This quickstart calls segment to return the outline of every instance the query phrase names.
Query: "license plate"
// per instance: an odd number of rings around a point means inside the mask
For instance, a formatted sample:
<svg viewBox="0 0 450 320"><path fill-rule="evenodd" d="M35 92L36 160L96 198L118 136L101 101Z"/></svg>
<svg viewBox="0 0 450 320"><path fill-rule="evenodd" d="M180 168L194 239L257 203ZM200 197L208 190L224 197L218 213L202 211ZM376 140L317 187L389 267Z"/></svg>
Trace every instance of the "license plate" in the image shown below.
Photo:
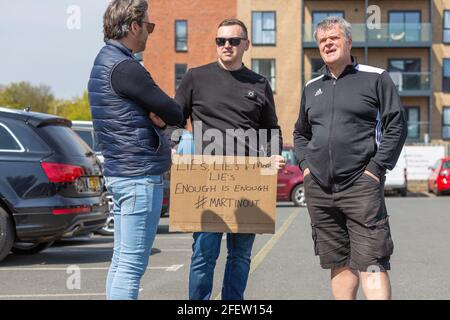
<svg viewBox="0 0 450 320"><path fill-rule="evenodd" d="M87 183L88 181L88 187L90 190L99 191L101 189L101 185L99 177L88 177Z"/></svg>

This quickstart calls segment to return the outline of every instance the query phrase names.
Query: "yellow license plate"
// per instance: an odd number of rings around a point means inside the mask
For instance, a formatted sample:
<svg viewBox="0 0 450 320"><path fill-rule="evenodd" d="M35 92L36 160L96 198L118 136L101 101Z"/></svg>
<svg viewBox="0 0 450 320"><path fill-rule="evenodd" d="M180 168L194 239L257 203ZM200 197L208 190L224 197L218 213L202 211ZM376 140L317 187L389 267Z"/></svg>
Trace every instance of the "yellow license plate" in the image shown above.
<svg viewBox="0 0 450 320"><path fill-rule="evenodd" d="M88 180L88 185L89 189L95 190L99 190L100 188L100 181L98 177L89 177Z"/></svg>

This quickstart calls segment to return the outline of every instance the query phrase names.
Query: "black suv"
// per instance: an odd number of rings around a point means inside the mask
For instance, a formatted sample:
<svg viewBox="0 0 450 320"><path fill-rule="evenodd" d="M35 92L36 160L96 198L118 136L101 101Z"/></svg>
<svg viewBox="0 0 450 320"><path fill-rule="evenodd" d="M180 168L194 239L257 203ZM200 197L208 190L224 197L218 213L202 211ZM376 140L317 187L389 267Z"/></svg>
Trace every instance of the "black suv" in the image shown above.
<svg viewBox="0 0 450 320"><path fill-rule="evenodd" d="M11 252L27 254L41 251L49 247L54 240L89 233L102 227L106 222L108 208L104 193L104 184L99 161L93 152L71 128L71 121L53 115L0 108L0 261Z"/></svg>

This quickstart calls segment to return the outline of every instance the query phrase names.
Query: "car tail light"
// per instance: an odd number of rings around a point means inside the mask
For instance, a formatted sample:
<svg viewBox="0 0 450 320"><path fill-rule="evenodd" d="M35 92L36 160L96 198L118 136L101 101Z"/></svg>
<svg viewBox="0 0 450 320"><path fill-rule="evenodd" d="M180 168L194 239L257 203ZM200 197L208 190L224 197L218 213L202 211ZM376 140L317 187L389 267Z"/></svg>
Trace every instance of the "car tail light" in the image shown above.
<svg viewBox="0 0 450 320"><path fill-rule="evenodd" d="M55 215L74 214L83 213L88 213L92 212L91 207L76 207L74 208L67 208L53 209L52 212Z"/></svg>
<svg viewBox="0 0 450 320"><path fill-rule="evenodd" d="M84 175L84 170L82 167L71 165L58 163L46 162L42 162L41 165L50 182L56 183L67 182L74 182L78 178Z"/></svg>
<svg viewBox="0 0 450 320"><path fill-rule="evenodd" d="M439 175L443 177L449 177L449 171L448 170L444 170L442 171L441 171Z"/></svg>

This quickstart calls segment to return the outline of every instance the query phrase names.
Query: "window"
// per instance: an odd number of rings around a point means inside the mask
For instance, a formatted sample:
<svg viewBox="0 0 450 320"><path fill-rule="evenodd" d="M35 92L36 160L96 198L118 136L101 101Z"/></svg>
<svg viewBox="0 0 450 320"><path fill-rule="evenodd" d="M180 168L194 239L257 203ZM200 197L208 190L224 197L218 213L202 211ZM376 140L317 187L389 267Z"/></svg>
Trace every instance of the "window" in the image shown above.
<svg viewBox="0 0 450 320"><path fill-rule="evenodd" d="M4 125L0 123L0 151L23 151L23 147L20 144L18 140L14 137L12 132Z"/></svg>
<svg viewBox="0 0 450 320"><path fill-rule="evenodd" d="M312 78L319 76L320 74L319 70L324 66L324 63L322 59L320 58L312 58L311 61L311 66Z"/></svg>
<svg viewBox="0 0 450 320"><path fill-rule="evenodd" d="M276 12L252 12L252 41L254 45L276 45Z"/></svg>
<svg viewBox="0 0 450 320"><path fill-rule="evenodd" d="M177 52L187 52L188 50L188 46L187 25L187 20L176 20L175 23L175 48Z"/></svg>
<svg viewBox="0 0 450 320"><path fill-rule="evenodd" d="M443 110L443 122L442 129L443 139L450 139L450 107L444 107Z"/></svg>
<svg viewBox="0 0 450 320"><path fill-rule="evenodd" d="M392 79L396 85L399 91L410 90L421 90L421 75L420 71L421 67L421 59L389 59L388 64L388 71Z"/></svg>
<svg viewBox="0 0 450 320"><path fill-rule="evenodd" d="M275 60L273 59L252 59L252 70L257 73L265 77L269 82L271 86L273 92L275 92L276 74L276 69Z"/></svg>
<svg viewBox="0 0 450 320"><path fill-rule="evenodd" d="M94 145L94 141L92 133L90 130L74 130L83 140L89 147L93 149Z"/></svg>
<svg viewBox="0 0 450 320"><path fill-rule="evenodd" d="M282 151L282 155L285 160L286 164L295 166L299 164L298 163L297 160L293 151L293 149L283 149Z"/></svg>
<svg viewBox="0 0 450 320"><path fill-rule="evenodd" d="M344 12L342 11L313 11L312 16L312 18L314 29L317 24L326 18L330 16L336 16L344 18Z"/></svg>
<svg viewBox="0 0 450 320"><path fill-rule="evenodd" d="M421 37L421 11L389 11L389 39L393 41L420 41Z"/></svg>
<svg viewBox="0 0 450 320"><path fill-rule="evenodd" d="M443 36L443 42L446 43L450 43L450 10L445 10L444 13L444 17Z"/></svg>
<svg viewBox="0 0 450 320"><path fill-rule="evenodd" d="M443 91L446 92L450 92L450 59L444 59L443 64Z"/></svg>
<svg viewBox="0 0 450 320"><path fill-rule="evenodd" d="M419 139L420 135L420 108L418 107L406 107L406 113L408 125L408 134L407 138L410 139L415 139L413 140Z"/></svg>
<svg viewBox="0 0 450 320"><path fill-rule="evenodd" d="M183 77L187 70L187 64L175 64L175 90L178 89L179 86Z"/></svg>

